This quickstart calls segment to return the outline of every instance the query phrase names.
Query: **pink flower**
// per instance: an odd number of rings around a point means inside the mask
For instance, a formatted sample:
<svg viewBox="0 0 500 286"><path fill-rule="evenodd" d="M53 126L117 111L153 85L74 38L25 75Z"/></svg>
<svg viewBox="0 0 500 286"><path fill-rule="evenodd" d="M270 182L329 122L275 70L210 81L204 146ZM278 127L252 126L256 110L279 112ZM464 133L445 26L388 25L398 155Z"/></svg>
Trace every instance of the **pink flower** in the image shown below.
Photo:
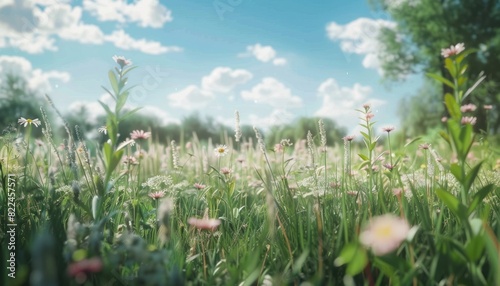
<svg viewBox="0 0 500 286"><path fill-rule="evenodd" d="M222 222L218 219L212 219L204 218L202 219L194 218L193 217L188 219L188 223L198 229L203 230L215 231L217 228L221 223Z"/></svg>
<svg viewBox="0 0 500 286"><path fill-rule="evenodd" d="M284 146L282 144L278 143L279 144L275 144L274 147L274 151L277 153L282 153L284 149Z"/></svg>
<svg viewBox="0 0 500 286"><path fill-rule="evenodd" d="M195 183L194 186L196 189L200 190L205 188L206 186L200 183Z"/></svg>
<svg viewBox="0 0 500 286"><path fill-rule="evenodd" d="M477 105L471 104L467 104L462 106L461 106L460 110L462 110L460 111L464 113L467 112L471 112L475 111L477 107L475 106Z"/></svg>
<svg viewBox="0 0 500 286"><path fill-rule="evenodd" d="M229 175L232 171L231 169L227 167L224 167L220 169L220 172L225 175Z"/></svg>
<svg viewBox="0 0 500 286"><path fill-rule="evenodd" d="M382 130L388 133L389 133L395 129L395 127L393 126L385 126L387 127L383 127Z"/></svg>
<svg viewBox="0 0 500 286"><path fill-rule="evenodd" d="M465 48L464 43L459 43L454 46L452 44L449 49L447 48L442 49L441 51L441 55L445 58L447 58L454 55L458 55L460 53L465 50Z"/></svg>
<svg viewBox="0 0 500 286"><path fill-rule="evenodd" d="M370 248L375 255L379 256L387 254L397 249L406 238L408 235L410 227L407 221L391 214L385 214L385 215L374 217L370 220L366 228L361 232L359 237L360 241L365 247Z"/></svg>
<svg viewBox="0 0 500 286"><path fill-rule="evenodd" d="M94 257L95 258L86 259L76 262L70 264L67 269L67 272L70 277L74 277L82 285L87 279L87 274L92 273L100 272L103 268L103 264L100 258Z"/></svg>
<svg viewBox="0 0 500 286"><path fill-rule="evenodd" d="M385 163L387 164L382 165L390 171L395 167L389 163Z"/></svg>
<svg viewBox="0 0 500 286"><path fill-rule="evenodd" d="M138 165L139 163L137 159L133 156L125 156L123 160L124 165L125 164L134 165Z"/></svg>
<svg viewBox="0 0 500 286"><path fill-rule="evenodd" d="M126 57L120 56L116 56L116 55L112 57L115 62L120 65L121 68L123 69L124 66L130 65L133 63L130 60L125 58Z"/></svg>
<svg viewBox="0 0 500 286"><path fill-rule="evenodd" d="M365 116L367 121L371 120L375 115L374 114L370 112L371 113L367 113Z"/></svg>
<svg viewBox="0 0 500 286"><path fill-rule="evenodd" d="M422 144L420 144L419 147L419 149L428 150L430 148L430 144L426 143Z"/></svg>
<svg viewBox="0 0 500 286"><path fill-rule="evenodd" d="M343 138L344 141L349 141L349 142L353 140L355 137L354 135L348 135L344 137Z"/></svg>
<svg viewBox="0 0 500 286"><path fill-rule="evenodd" d="M146 140L146 139L150 138L151 134L151 132L146 132L142 130L135 130L130 133L131 139L136 140L142 139Z"/></svg>
<svg viewBox="0 0 500 286"><path fill-rule="evenodd" d="M478 118L474 117L464 116L466 117L462 117L461 122L461 124L466 125L464 124L468 124L475 125L477 120L477 119Z"/></svg>
<svg viewBox="0 0 500 286"><path fill-rule="evenodd" d="M155 200L159 199L163 197L164 197L165 193L164 191L157 191L159 192L155 192L148 194L148 196Z"/></svg>

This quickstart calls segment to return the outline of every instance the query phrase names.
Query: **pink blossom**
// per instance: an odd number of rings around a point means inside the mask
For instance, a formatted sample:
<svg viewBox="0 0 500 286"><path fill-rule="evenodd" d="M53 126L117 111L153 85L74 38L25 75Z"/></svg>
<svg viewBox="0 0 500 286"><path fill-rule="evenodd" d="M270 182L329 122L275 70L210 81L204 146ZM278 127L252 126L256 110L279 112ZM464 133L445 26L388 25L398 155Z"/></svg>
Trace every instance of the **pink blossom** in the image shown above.
<svg viewBox="0 0 500 286"><path fill-rule="evenodd" d="M92 273L100 272L103 268L103 264L100 258L94 257L95 258L86 259L76 262L70 264L67 269L67 272L70 277L75 277L79 282L84 283L87 279L87 274Z"/></svg>
<svg viewBox="0 0 500 286"><path fill-rule="evenodd" d="M146 132L142 130L135 130L130 133L131 139L136 140L144 139L145 140L151 137L151 132Z"/></svg>
<svg viewBox="0 0 500 286"><path fill-rule="evenodd" d="M206 186L204 184L198 183L196 183L193 185L196 189L200 190L205 188Z"/></svg>
<svg viewBox="0 0 500 286"><path fill-rule="evenodd" d="M164 197L165 193L164 191L157 191L159 192L155 192L148 194L148 196L155 200L159 199L163 197Z"/></svg>
<svg viewBox="0 0 500 286"><path fill-rule="evenodd" d="M454 55L458 55L460 53L465 50L465 48L464 43L459 43L454 46L452 45L451 44L450 48L445 48L441 50L441 55L445 58L447 58Z"/></svg>
<svg viewBox="0 0 500 286"><path fill-rule="evenodd" d="M475 125L477 120L477 118L476 117L464 116L466 117L462 117L461 122L461 124L466 125L464 124L468 124Z"/></svg>
<svg viewBox="0 0 500 286"><path fill-rule="evenodd" d="M354 135L348 135L344 137L343 138L344 141L349 141L349 142L353 140L355 137Z"/></svg>
<svg viewBox="0 0 500 286"><path fill-rule="evenodd" d="M123 69L124 66L130 65L133 63L128 59L127 59L123 56L116 56L116 55L112 57L115 62L120 65L121 68Z"/></svg>
<svg viewBox="0 0 500 286"><path fill-rule="evenodd" d="M210 219L206 218L200 219L192 217L188 219L188 223L198 229L203 230L215 231L217 228L221 223L222 222L218 219Z"/></svg>
<svg viewBox="0 0 500 286"><path fill-rule="evenodd" d="M477 105L471 104L467 104L462 106L461 106L460 110L462 110L460 111L464 113L467 112L471 112L475 111L477 107L475 106Z"/></svg>
<svg viewBox="0 0 500 286"><path fill-rule="evenodd" d="M359 237L360 241L365 247L370 248L375 255L379 256L387 254L397 249L406 238L408 235L410 227L407 221L391 214L385 214L385 215L374 217L370 220L366 228L361 232Z"/></svg>
<svg viewBox="0 0 500 286"><path fill-rule="evenodd" d="M375 115L374 114L370 112L371 113L367 113L365 116L367 121L371 120Z"/></svg>
<svg viewBox="0 0 500 286"><path fill-rule="evenodd" d="M284 149L284 146L282 144L278 143L279 144L275 144L274 147L274 151L277 153L282 153Z"/></svg>
<svg viewBox="0 0 500 286"><path fill-rule="evenodd" d="M220 170L221 173L225 175L229 175L232 171L230 168L226 167L222 167Z"/></svg>
<svg viewBox="0 0 500 286"><path fill-rule="evenodd" d="M382 130L388 133L389 133L395 129L395 127L393 126L385 126L387 127L383 127Z"/></svg>
<svg viewBox="0 0 500 286"><path fill-rule="evenodd" d="M486 110L490 110L494 107L491 105L485 105L482 107Z"/></svg>

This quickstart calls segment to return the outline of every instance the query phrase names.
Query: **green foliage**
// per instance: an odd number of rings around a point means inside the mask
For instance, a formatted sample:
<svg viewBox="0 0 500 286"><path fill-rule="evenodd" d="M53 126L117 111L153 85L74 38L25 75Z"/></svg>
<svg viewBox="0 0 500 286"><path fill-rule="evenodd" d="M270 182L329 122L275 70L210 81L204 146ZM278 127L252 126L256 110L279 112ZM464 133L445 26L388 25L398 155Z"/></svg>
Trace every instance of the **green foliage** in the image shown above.
<svg viewBox="0 0 500 286"><path fill-rule="evenodd" d="M443 83L442 96L449 91L452 76L456 75L463 71L452 66L451 61L440 56L439 51L457 43L464 43L467 48L474 49L479 52L468 58L468 65L466 75L477 75L483 72L487 77L484 81L489 85L498 87L500 80L500 58L496 55L500 54L500 34L497 29L500 25L500 5L498 1L492 0L449 0L439 1L431 0L409 1L399 1L369 0L374 9L380 9L388 13L397 25L395 29L385 28L381 34L379 41L383 46L382 52L379 56L386 79L392 81L406 80L407 75L424 72L434 73L433 77ZM485 104L492 104L496 110L500 109L500 100L491 101L491 93L483 89L476 89L474 95L467 100L481 107ZM476 130L485 130L489 128L496 132L500 127L497 119L488 125L490 115L479 109L476 115L477 119ZM459 86L473 86L477 79L470 77L459 82ZM495 88L496 95L499 89ZM423 108L421 112L427 111Z"/></svg>

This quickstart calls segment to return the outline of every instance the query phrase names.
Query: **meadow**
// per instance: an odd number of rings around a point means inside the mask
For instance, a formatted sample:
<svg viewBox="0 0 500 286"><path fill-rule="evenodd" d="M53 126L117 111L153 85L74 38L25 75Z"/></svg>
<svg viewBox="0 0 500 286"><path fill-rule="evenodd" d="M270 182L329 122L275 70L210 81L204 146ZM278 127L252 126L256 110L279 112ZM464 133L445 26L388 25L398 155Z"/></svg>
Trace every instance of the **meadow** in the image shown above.
<svg viewBox="0 0 500 286"><path fill-rule="evenodd" d="M3 132L0 145L0 167L3 190L0 195L2 213L0 229L2 285L405 285L500 285L500 187L500 156L491 134L475 131L473 112L478 108L489 108L464 103L473 90L463 80L467 50L449 54L445 62L454 82L436 75L429 75L452 89L443 99L449 115L439 135L393 140L398 127L378 126L369 105L359 106L361 132L327 143L327 132L322 121L295 143L285 137L279 142L265 142L264 133L255 126L255 137L242 137L236 111L234 134L221 134L222 142L200 141L194 136L180 142L165 142L147 130L135 130L129 134L118 134L119 123L136 111L125 108L129 91L125 84L134 69L124 57L116 57L117 68L108 72L109 86L105 88L115 101L115 106L102 105L108 115L106 125L94 131L105 139L103 144L85 141L72 135L74 126L66 126L67 137L56 143L51 124L45 115L42 119L18 118L18 125ZM44 137L35 140L32 136L34 128L42 128Z"/></svg>

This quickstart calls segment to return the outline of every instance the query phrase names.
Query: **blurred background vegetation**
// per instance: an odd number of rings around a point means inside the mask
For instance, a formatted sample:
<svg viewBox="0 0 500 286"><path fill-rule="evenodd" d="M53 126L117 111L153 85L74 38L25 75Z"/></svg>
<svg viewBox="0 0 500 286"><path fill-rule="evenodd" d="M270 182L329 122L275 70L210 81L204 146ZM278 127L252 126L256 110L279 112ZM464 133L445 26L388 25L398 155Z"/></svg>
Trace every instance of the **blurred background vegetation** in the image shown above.
<svg viewBox="0 0 500 286"><path fill-rule="evenodd" d="M478 105L476 130L491 134L498 134L500 130L500 68L500 0L418 0L425 3L418 11L412 7L412 1L405 1L398 5L388 5L386 0L369 0L374 10L381 10L388 14L398 24L396 29L385 29L379 39L384 51L379 56L384 72L384 81L389 85L394 82L406 80L409 74L441 73L443 77L450 78L443 68L443 57L436 52L455 43L463 42L467 48L474 48L476 52L468 57L469 66L467 86L472 86L482 73L487 77L468 98L468 102ZM233 136L233 128L220 124L210 117L204 118L194 113L182 119L180 124L162 125L159 119L151 116L136 114L121 123L119 132L126 137L133 130L140 129L152 132L155 139L165 143L174 140L181 143L191 140L194 132L202 142L211 137L215 143L222 142L222 136ZM443 104L443 95L448 91L446 86L437 85L430 77L413 96L402 100L399 108L400 125L397 129L401 140L429 133L441 126L441 117L446 116ZM25 79L11 74L3 74L0 79L0 127L5 128L16 123L19 117L41 118L40 105L47 111L49 119L54 122L53 111L48 107L43 95L30 90ZM304 138L308 130L317 131L317 122L319 118L300 118L284 125L272 127L265 135L267 143L275 143L285 138L296 141ZM76 139L75 126L79 127L81 139L102 141L105 137L96 132L100 126L88 121L89 112L83 108L75 112L63 114L64 119L72 129ZM346 130L330 119L323 119L328 133L328 145L340 144L342 137L346 135ZM243 138L255 137L251 126L242 126ZM64 129L59 123L58 134L60 138L66 138ZM483 105L492 105L493 109L488 113L484 110ZM35 129L36 137L42 136L41 129ZM96 122L106 122L103 116Z"/></svg>

